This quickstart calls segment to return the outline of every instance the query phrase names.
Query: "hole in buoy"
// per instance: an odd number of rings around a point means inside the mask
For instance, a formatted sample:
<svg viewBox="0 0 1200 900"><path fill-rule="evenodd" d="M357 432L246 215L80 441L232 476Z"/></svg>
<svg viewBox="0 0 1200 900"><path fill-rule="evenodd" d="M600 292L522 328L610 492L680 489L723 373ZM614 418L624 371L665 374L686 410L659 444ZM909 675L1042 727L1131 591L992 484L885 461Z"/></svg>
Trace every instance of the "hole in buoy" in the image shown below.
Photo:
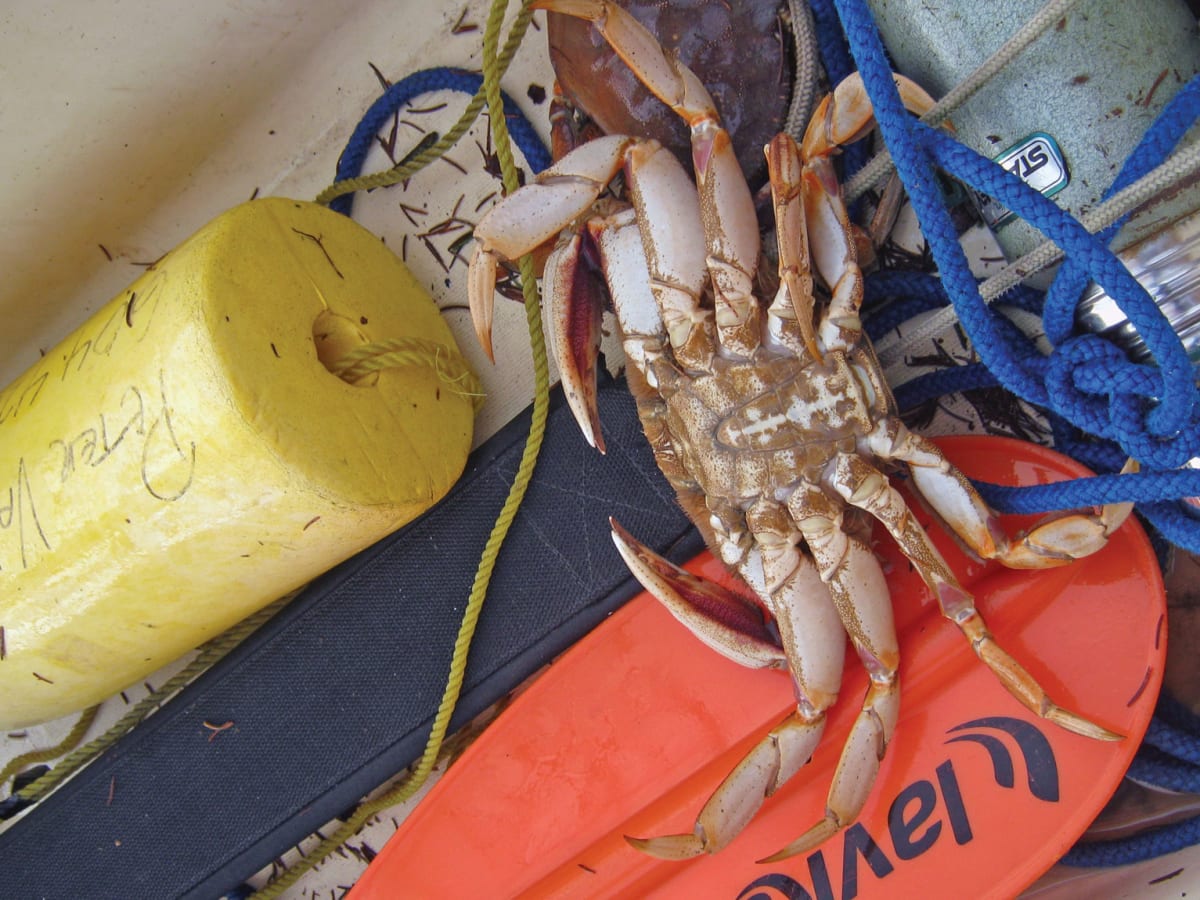
<svg viewBox="0 0 1200 900"><path fill-rule="evenodd" d="M313 325L313 338L318 359L332 374L338 374L338 367L349 353L371 342L367 334L361 329L356 321L336 313L329 309L325 309L315 319ZM378 371L355 380L343 379L356 386L373 386L378 380Z"/></svg>

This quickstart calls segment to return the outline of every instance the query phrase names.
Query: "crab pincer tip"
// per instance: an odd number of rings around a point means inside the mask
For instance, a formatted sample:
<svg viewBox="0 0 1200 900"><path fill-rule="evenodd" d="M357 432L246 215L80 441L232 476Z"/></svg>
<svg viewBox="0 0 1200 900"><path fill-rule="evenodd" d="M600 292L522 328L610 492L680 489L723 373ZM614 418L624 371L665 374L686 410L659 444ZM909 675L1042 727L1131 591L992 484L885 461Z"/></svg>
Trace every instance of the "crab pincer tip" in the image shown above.
<svg viewBox="0 0 1200 900"><path fill-rule="evenodd" d="M626 842L635 849L649 856L668 861L681 861L694 858L705 852L704 841L693 833L686 833L645 839L625 836Z"/></svg>
<svg viewBox="0 0 1200 900"><path fill-rule="evenodd" d="M1049 704L1049 708L1043 713L1046 719L1071 732L1090 739L1109 742L1115 742L1124 740L1126 736L1110 730L1076 713L1053 704Z"/></svg>
<svg viewBox="0 0 1200 900"><path fill-rule="evenodd" d="M837 832L840 827L835 821L828 817L818 822L800 837L775 853L756 861L759 864L770 864L782 861L815 848Z"/></svg>

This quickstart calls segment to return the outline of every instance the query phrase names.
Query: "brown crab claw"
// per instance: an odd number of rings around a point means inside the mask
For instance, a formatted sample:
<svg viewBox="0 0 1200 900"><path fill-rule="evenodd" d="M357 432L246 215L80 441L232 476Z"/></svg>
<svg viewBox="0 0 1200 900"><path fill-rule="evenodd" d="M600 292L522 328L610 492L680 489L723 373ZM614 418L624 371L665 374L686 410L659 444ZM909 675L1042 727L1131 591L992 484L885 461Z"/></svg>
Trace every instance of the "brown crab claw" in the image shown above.
<svg viewBox="0 0 1200 900"><path fill-rule="evenodd" d="M597 279L589 277L581 255L584 237L578 233L566 233L546 259L544 277L547 294L559 298L551 310L550 323L555 360L560 372L561 382L568 404L585 438L591 446L604 453L606 449L600 427L596 382L603 306L603 292Z"/></svg>
<svg viewBox="0 0 1200 900"><path fill-rule="evenodd" d="M665 559L637 540L614 519L609 518L613 540L625 563L644 588L658 599L668 611L705 644L728 658L751 668L786 668L786 658L778 636L773 630L762 607L747 597L687 571Z"/></svg>
<svg viewBox="0 0 1200 900"><path fill-rule="evenodd" d="M468 294L469 310L479 344L491 362L495 362L492 341L492 331L495 285L498 261L495 255L478 244L470 262L468 277Z"/></svg>

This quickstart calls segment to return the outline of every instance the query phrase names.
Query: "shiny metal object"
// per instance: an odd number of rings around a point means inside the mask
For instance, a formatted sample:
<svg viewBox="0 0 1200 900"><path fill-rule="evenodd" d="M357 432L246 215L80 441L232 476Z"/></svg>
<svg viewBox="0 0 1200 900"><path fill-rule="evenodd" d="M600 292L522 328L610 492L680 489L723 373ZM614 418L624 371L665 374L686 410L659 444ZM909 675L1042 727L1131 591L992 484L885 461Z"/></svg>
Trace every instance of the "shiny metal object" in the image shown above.
<svg viewBox="0 0 1200 900"><path fill-rule="evenodd" d="M1193 362L1200 363L1200 213L1194 213L1118 254L1131 273L1145 288L1161 309L1180 338ZM1140 361L1150 357L1145 343L1113 299L1097 285L1091 284L1077 308L1077 321L1082 329L1106 335L1129 350L1132 357Z"/></svg>

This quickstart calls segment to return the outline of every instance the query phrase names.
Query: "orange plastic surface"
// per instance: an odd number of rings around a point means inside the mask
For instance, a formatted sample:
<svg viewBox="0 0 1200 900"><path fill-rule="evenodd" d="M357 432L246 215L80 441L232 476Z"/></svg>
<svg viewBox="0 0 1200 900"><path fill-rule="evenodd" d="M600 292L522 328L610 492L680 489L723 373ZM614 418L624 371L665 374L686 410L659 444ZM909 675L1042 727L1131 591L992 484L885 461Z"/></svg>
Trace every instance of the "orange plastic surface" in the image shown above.
<svg viewBox="0 0 1200 900"><path fill-rule="evenodd" d="M1129 737L1106 744L1067 733L1027 713L975 656L888 539L879 540L901 634L902 715L873 792L858 822L810 853L769 865L755 862L792 841L819 818L841 744L867 684L862 668L848 659L843 692L811 764L767 802L749 827L723 852L682 863L658 862L631 849L622 838L689 831L703 802L751 744L792 708L792 690L785 673L742 669L703 646L646 594L641 594L563 656L501 715L450 769L374 860L351 894L352 900L403 897L712 897L745 898L1011 897L1035 880L1075 842L1116 788L1148 724L1161 680L1165 653L1165 603L1159 567L1140 527L1131 519L1101 552L1064 568L1022 573L969 560L936 525L930 533L977 600L995 635L1061 704ZM1044 483L1087 472L1067 458L1030 444L999 438L963 437L938 441L967 475L1008 484ZM705 554L688 568L724 579L721 566ZM1006 516L1004 525L1014 531L1029 520Z"/></svg>

